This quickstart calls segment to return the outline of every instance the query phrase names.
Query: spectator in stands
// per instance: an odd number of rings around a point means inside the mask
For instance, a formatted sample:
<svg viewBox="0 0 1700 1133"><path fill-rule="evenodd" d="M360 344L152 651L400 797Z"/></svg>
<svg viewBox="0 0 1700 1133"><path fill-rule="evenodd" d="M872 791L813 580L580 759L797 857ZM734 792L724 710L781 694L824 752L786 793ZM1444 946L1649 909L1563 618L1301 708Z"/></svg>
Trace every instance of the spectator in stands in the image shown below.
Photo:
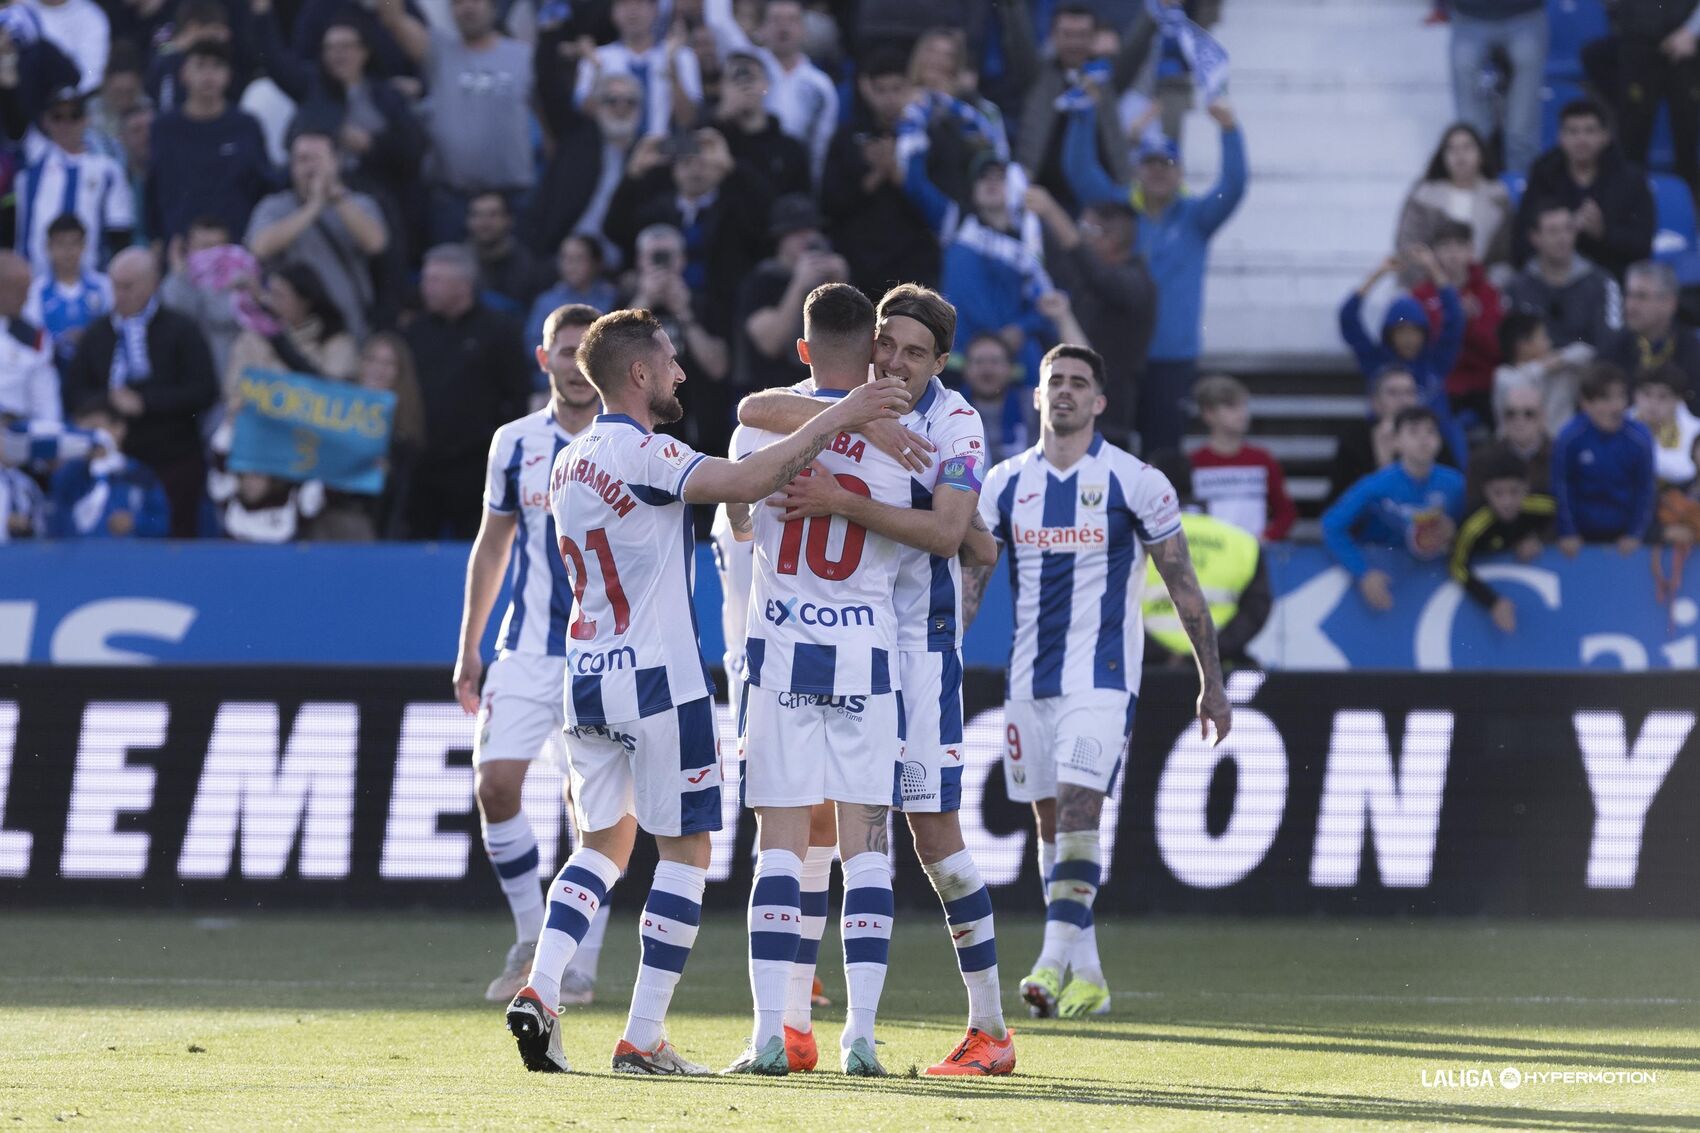
<svg viewBox="0 0 1700 1133"><path fill-rule="evenodd" d="M156 114L151 106L141 105L126 112L122 118L119 139L123 152L123 163L132 201L132 212L137 222L131 240L134 245L148 245L155 236L149 219L152 214L147 191L150 178L153 126Z"/></svg>
<svg viewBox="0 0 1700 1133"><path fill-rule="evenodd" d="M1696 57L1697 35L1700 30L1700 9L1684 0L1618 0L1609 5L1617 51L1617 67L1622 89L1618 111L1619 127L1625 156L1638 165L1645 167L1658 109L1662 105L1667 109L1676 172L1694 190L1700 186L1700 57Z"/></svg>
<svg viewBox="0 0 1700 1133"><path fill-rule="evenodd" d="M1161 300L1138 412L1139 432L1148 450L1179 446L1188 419L1184 401L1197 378L1197 360L1201 349L1203 282L1210 240L1230 217L1245 193L1248 171L1243 134L1228 102L1218 99L1207 111L1221 129L1222 161L1220 181L1198 197L1183 196L1178 151L1171 145L1142 147L1138 164L1138 198L1132 197L1132 188L1113 181L1100 166L1096 152L1096 111L1089 109L1072 115L1065 141L1065 167L1076 196L1085 204L1132 200L1141 213L1137 245L1147 262Z"/></svg>
<svg viewBox="0 0 1700 1133"><path fill-rule="evenodd" d="M1507 388L1498 399L1497 412L1498 428L1496 441L1477 450L1472 455L1466 477L1467 501L1472 509L1482 502L1487 469L1504 455L1524 463L1528 482L1532 490L1543 495L1550 494L1552 444L1540 391L1534 385L1518 385Z"/></svg>
<svg viewBox="0 0 1700 1133"><path fill-rule="evenodd" d="M373 34L385 36L372 13L362 5L346 3L320 27L305 52L286 45L271 8L272 0L252 0L258 52L270 78L298 105L293 132L311 129L333 137L343 175L399 204L414 202L426 138L410 103L397 87L379 76L395 72L375 66L370 46ZM298 38L308 12L297 16ZM400 47L390 40L389 46L399 57Z"/></svg>
<svg viewBox="0 0 1700 1133"><path fill-rule="evenodd" d="M941 20L917 36L902 41L911 44L907 74L922 113L934 127L955 119L954 130L965 130L979 142L1003 151L1008 149L1008 131L1000 108L977 91L978 73L971 60L974 47L961 25ZM950 196L962 196L966 185L940 184ZM1017 45L1018 52L1034 53L1029 31L1026 43ZM929 24L935 19L936 4L923 8ZM966 164L966 153L952 154L946 163L954 166L959 155ZM1025 59L1014 59L1014 66L1030 70ZM1000 5L1000 15L1015 7Z"/></svg>
<svg viewBox="0 0 1700 1133"><path fill-rule="evenodd" d="M1620 367L1633 380L1667 364L1675 367L1684 380L1679 390L1691 406L1700 405L1700 344L1693 331L1676 323L1679 285L1671 266L1651 259L1631 266L1626 273L1623 297L1623 327L1606 339L1599 351L1600 357Z"/></svg>
<svg viewBox="0 0 1700 1133"><path fill-rule="evenodd" d="M407 530L413 539L471 539L479 523L483 467L490 439L497 427L527 410L532 368L518 323L480 304L476 288L477 264L472 252L460 244L434 247L425 257L420 290L425 310L405 327L404 338L415 361L426 422L426 444L408 488Z"/></svg>
<svg viewBox="0 0 1700 1133"><path fill-rule="evenodd" d="M28 263L14 252L0 250L0 318L5 330L0 336L0 419L57 423L62 420L61 381L53 363L51 339L40 327L26 319L23 314L31 288L31 273Z"/></svg>
<svg viewBox="0 0 1700 1133"><path fill-rule="evenodd" d="M1476 572L1476 561L1483 556L1512 551L1520 562L1530 562L1538 556L1554 530L1556 505L1550 496L1532 492L1528 465L1509 452L1498 450L1481 466L1483 502L1462 524L1450 558L1450 574L1476 604L1488 611L1495 626L1506 634L1516 632L1516 606Z"/></svg>
<svg viewBox="0 0 1700 1133"><path fill-rule="evenodd" d="M1557 502L1559 545L1567 555L1575 556L1583 542L1615 542L1624 555L1636 550L1653 523L1656 497L1655 443L1645 425L1627 418L1628 378L1611 363L1595 363L1583 378L1579 398L1580 410L1553 442L1552 489Z"/></svg>
<svg viewBox="0 0 1700 1133"><path fill-rule="evenodd" d="M203 217L192 221L185 236L171 242L167 250L171 270L160 286L160 304L188 317L202 333L211 354L215 374L225 374L233 344L241 329L236 319L238 288L250 287L256 291L260 276L259 265L246 250L232 245L230 234L217 218ZM215 270L223 261L238 262L220 249L246 257L248 262L239 274L242 283L234 286L225 272Z"/></svg>
<svg viewBox="0 0 1700 1133"><path fill-rule="evenodd" d="M0 57L0 126L11 141L21 141L27 132L39 119L50 97L57 91L78 86L82 76L76 64L56 46L41 36L40 24L29 7L21 3L0 9Z"/></svg>
<svg viewBox="0 0 1700 1133"><path fill-rule="evenodd" d="M674 345L682 368L692 377L702 379L681 389L681 397L688 409L683 426L686 433L705 428L707 438L730 438L730 395L723 388L732 376L733 359L730 342L710 332L703 323L709 299L686 283L686 252L683 235L673 226L658 223L639 234L636 253L637 285L626 306L640 307L654 311ZM700 445L687 434L692 446L714 452L710 445ZM701 402L701 414L690 408Z"/></svg>
<svg viewBox="0 0 1700 1133"><path fill-rule="evenodd" d="M1001 337L989 332L980 332L965 346L961 391L981 416L986 436L988 466L1009 458L1029 447L1032 435L1028 414L1031 398L1023 396L1026 390L1016 377L1011 353Z"/></svg>
<svg viewBox="0 0 1700 1133"><path fill-rule="evenodd" d="M1412 289L1412 296L1422 304L1432 332L1438 335L1445 325L1445 312L1438 293L1443 284L1456 289L1466 321L1458 359L1444 381L1449 407L1462 423L1475 422L1486 428L1492 422L1491 399L1494 371L1499 362L1498 330L1504 314L1501 296L1479 264L1474 262L1471 231L1468 225L1448 221L1439 226L1433 250L1440 277L1422 279Z"/></svg>
<svg viewBox="0 0 1700 1133"><path fill-rule="evenodd" d="M184 539L195 535L204 471L197 417L216 402L219 386L205 340L193 323L173 310L161 308L156 295L160 279L151 253L133 247L114 257L109 268L115 300L111 318L98 320L87 328L65 379L65 402L77 406L104 392L127 421L124 452L142 461L159 477L172 507L171 536ZM195 65L192 59L185 73L192 76Z"/></svg>
<svg viewBox="0 0 1700 1133"><path fill-rule="evenodd" d="M1642 169L1630 163L1614 143L1601 106L1586 98L1567 104L1561 112L1558 147L1542 155L1529 170L1528 184L1520 205L1513 252L1514 263L1522 263L1530 255L1536 210L1555 202L1574 211L1577 250L1618 279L1629 265L1650 256L1655 225L1654 204Z"/></svg>
<svg viewBox="0 0 1700 1133"><path fill-rule="evenodd" d="M79 69L80 80L75 88L83 95L92 95L100 86L105 74L111 42L109 21L101 6L92 0L33 0L31 6L40 22L44 36L68 56Z"/></svg>
<svg viewBox="0 0 1700 1133"><path fill-rule="evenodd" d="M843 257L836 255L821 232L821 217L812 199L802 193L781 197L774 203L768 234L776 246L775 256L762 262L740 287L738 304L739 344L736 360L737 394L792 384L808 377L808 366L798 358L796 343L802 335L804 299L817 287L828 282L847 282L849 267Z"/></svg>
<svg viewBox="0 0 1700 1133"><path fill-rule="evenodd" d="M1443 226L1450 222L1469 226L1472 236L1475 261L1490 266L1508 261L1511 241L1511 205L1506 186L1499 180L1497 167L1480 134L1469 124L1457 123L1447 128L1420 181L1412 188L1401 211L1395 237L1395 247L1402 249L1416 244L1435 246Z"/></svg>
<svg viewBox="0 0 1700 1133"><path fill-rule="evenodd" d="M204 43L223 48L227 53L232 73L231 91L240 92L247 84L250 69L238 54L239 46L230 21L232 6L227 7L223 0L180 0L162 34L169 35L154 52L144 79L146 91L162 115L180 108L188 94L183 69L193 48Z"/></svg>
<svg viewBox="0 0 1700 1133"><path fill-rule="evenodd" d="M1464 477L1458 470L1435 463L1442 446L1440 421L1431 409L1419 405L1402 410L1393 424L1397 461L1355 483L1322 517L1324 541L1337 560L1358 580L1358 590L1372 610L1385 611L1393 607L1390 574L1367 564L1359 544L1402 548L1418 559L1435 559L1450 548L1457 524L1463 517Z"/></svg>
<svg viewBox="0 0 1700 1133"><path fill-rule="evenodd" d="M1296 518L1296 507L1287 490L1281 466L1266 449L1246 443L1251 421L1249 389L1239 381L1227 375L1211 375L1200 380L1192 395L1208 433L1207 443L1190 454L1192 493L1209 514L1265 540L1278 541L1286 537Z"/></svg>
<svg viewBox="0 0 1700 1133"><path fill-rule="evenodd" d="M561 241L555 263L558 281L545 290L533 301L526 324L525 341L530 344L540 343L547 315L558 307L583 303L604 314L617 307L617 294L612 283L605 278L602 245L596 238L576 233Z"/></svg>
<svg viewBox="0 0 1700 1133"><path fill-rule="evenodd" d="M356 382L364 389L392 392L396 395L383 494L369 504L375 538L390 540L407 539L406 518L407 492L411 484L414 469L426 442L424 407L411 352L401 335L383 330L369 337L363 348Z"/></svg>
<svg viewBox="0 0 1700 1133"><path fill-rule="evenodd" d="M1540 314L1516 309L1502 321L1500 335L1503 364L1496 369L1494 381L1496 416L1503 417L1503 404L1508 391L1518 387L1532 389L1544 408L1544 430L1549 435L1555 435L1568 423L1576 409L1576 395L1584 370L1593 357L1593 351L1586 342L1574 342L1560 350L1553 348L1552 339Z"/></svg>
<svg viewBox="0 0 1700 1133"><path fill-rule="evenodd" d="M314 480L298 483L255 472L232 472L223 467L215 467L208 477L207 496L219 508L219 519L225 536L240 542L274 544L293 542L302 535L308 523L321 514L327 500L322 481ZM227 426L215 440L228 446L229 431Z"/></svg>
<svg viewBox="0 0 1700 1133"><path fill-rule="evenodd" d="M342 184L334 138L314 127L298 130L289 145L291 187L260 200L246 229L246 246L269 268L300 264L310 267L337 304L343 322L358 339L366 334L375 293L368 259L384 252L390 236L377 201Z"/></svg>
<svg viewBox="0 0 1700 1133"><path fill-rule="evenodd" d="M1387 309L1378 341L1370 339L1365 329L1361 309L1366 296L1384 276L1398 273L1401 260L1391 256L1381 263L1343 303L1339 312L1339 330L1367 380L1389 365L1404 366L1418 381L1422 402L1435 412L1454 463L1461 464L1468 450L1462 430L1451 413L1445 384L1460 355L1466 320L1456 287L1446 281L1432 250L1415 246L1408 254L1426 278L1441 283L1436 296L1442 319L1438 330L1434 330L1423 304L1410 295L1399 295Z"/></svg>
<svg viewBox="0 0 1700 1133"><path fill-rule="evenodd" d="M806 34L805 5L799 0L768 0L762 5L760 21L754 33L761 46L755 47L737 24L717 20L716 33L725 43L725 66L722 85L736 80L736 59L746 58L763 66L769 77L766 106L776 117L784 133L804 146L810 182L798 189L805 192L820 179L829 146L839 121L839 93L832 79L811 61L805 51Z"/></svg>
<svg viewBox="0 0 1700 1133"><path fill-rule="evenodd" d="M734 159L761 176L776 195L812 192L813 182L809 153L802 143L781 129L779 120L769 113L766 102L768 73L752 50L741 50L727 59L715 117ZM794 6L794 0L783 0L782 6Z"/></svg>
<svg viewBox="0 0 1700 1133"><path fill-rule="evenodd" d="M334 380L353 380L358 366L358 343L345 327L341 312L314 270L304 263L289 264L270 273L261 302L269 320L243 331L236 339L223 380L224 395L229 398L248 368L306 374Z"/></svg>
<svg viewBox="0 0 1700 1133"><path fill-rule="evenodd" d="M606 259L615 264L620 252L603 234L608 208L623 178L628 156L641 124L641 87L629 74L618 73L599 77L593 88L593 96L582 105L583 113L568 116L557 139L555 150L532 199L524 226L528 245L540 253L557 247L569 233L587 234L601 241Z"/></svg>
<svg viewBox="0 0 1700 1133"><path fill-rule="evenodd" d="M1495 111L1497 97L1484 86L1483 73L1498 52L1510 59L1512 75L1504 101L1505 166L1514 173L1528 171L1537 154L1540 140L1540 97L1548 40L1547 17L1543 0L1454 0L1449 4L1451 19L1451 77L1456 116L1473 127L1480 138L1498 133Z"/></svg>
<svg viewBox="0 0 1700 1133"><path fill-rule="evenodd" d="M905 190L930 221L943 247L940 291L948 295L958 311L957 340L963 343L982 330L1000 334L1016 359L1025 383L1036 382L1044 341L1056 331L1038 307L1038 298L1054 289L1035 249L1025 238L1009 195L1008 164L993 148L978 151L969 167L971 210L967 215L934 184L928 170L928 146L925 132L901 134L900 141L911 153L905 168Z"/></svg>
<svg viewBox="0 0 1700 1133"><path fill-rule="evenodd" d="M733 331L738 287L760 258L759 250L764 247L771 196L750 170L734 162L722 134L708 127L678 140L646 136L635 145L626 167L626 176L611 200L604 233L630 256L638 231L659 223L678 229L685 239L684 280L692 292L705 295L701 318L711 335L730 340Z"/></svg>
<svg viewBox="0 0 1700 1133"><path fill-rule="evenodd" d="M293 25L292 53L297 59L322 58L329 67L330 45L326 38L332 26L340 24L353 29L370 57L369 71L381 80L416 74L416 64L401 43L385 27L377 5L347 0L304 0L296 10ZM423 21L423 16L412 0L404 0L406 11L416 19Z"/></svg>
<svg viewBox="0 0 1700 1133"><path fill-rule="evenodd" d="M430 157L427 175L432 195L429 229L432 244L458 240L464 233L466 208L471 195L486 188L501 191L512 201L532 187L535 177L528 123L534 83L532 49L497 32L494 0L450 0L455 32L428 27L406 10L402 0L376 0L383 25L420 69L432 96L429 120Z"/></svg>
<svg viewBox="0 0 1700 1133"><path fill-rule="evenodd" d="M1528 220L1528 236L1534 255L1506 287L1506 298L1513 307L1543 314L1552 343L1561 348L1581 341L1598 351L1622 323L1622 293L1614 278L1578 253L1576 217L1567 205L1555 200L1530 205L1526 197L1519 221Z"/></svg>
<svg viewBox="0 0 1700 1133"><path fill-rule="evenodd" d="M150 105L144 88L142 56L137 44L127 41L114 39L100 90L88 102L89 147L123 163L126 155L120 139L123 117L135 107Z"/></svg>
<svg viewBox="0 0 1700 1133"><path fill-rule="evenodd" d="M47 228L47 269L34 275L23 314L27 321L45 330L52 340L56 366L63 372L74 355L83 330L96 319L112 311L113 297L111 284L106 275L85 267L86 231L81 220L69 213L56 218Z"/></svg>
<svg viewBox="0 0 1700 1133"><path fill-rule="evenodd" d="M1671 363L1665 363L1644 372L1635 382L1631 417L1647 429L1654 441L1655 474L1660 489L1672 487L1685 491L1696 478L1694 451L1696 438L1700 438L1700 420L1688 408L1683 399L1687 377Z"/></svg>
<svg viewBox="0 0 1700 1133"><path fill-rule="evenodd" d="M618 37L614 42L599 45L578 70L575 101L582 104L590 97L598 76L620 73L633 75L643 89L643 134L659 138L674 130L690 130L704 95L696 55L680 40L657 40L658 0L612 0L611 15Z"/></svg>
<svg viewBox="0 0 1700 1133"><path fill-rule="evenodd" d="M192 218L215 216L232 232L245 231L251 210L272 185L272 172L260 126L253 117L233 106L227 96L232 74L229 48L211 39L198 41L187 51L181 68L185 96L179 108L162 115L152 125L147 204L154 211L147 224L151 236L166 241L183 234Z"/></svg>
<svg viewBox="0 0 1700 1133"><path fill-rule="evenodd" d="M70 87L51 95L38 126L47 143L15 179L17 246L38 274L49 269L47 249L49 226L62 215L74 215L85 228L82 268L93 271L130 242L134 225L133 201L122 165L110 156L88 149L86 99Z"/></svg>
<svg viewBox="0 0 1700 1133"><path fill-rule="evenodd" d="M1396 456L1394 423L1400 411L1420 403L1419 388L1415 377L1404 366L1388 365L1372 379L1369 400L1369 416L1352 422L1340 434L1330 475L1329 500L1337 500L1357 481L1392 463Z"/></svg>
<svg viewBox="0 0 1700 1133"><path fill-rule="evenodd" d="M522 318L532 301L547 284L547 267L515 238L513 218L504 195L495 191L482 191L471 196L467 214L467 241L478 261L481 302L502 313Z"/></svg>
<svg viewBox="0 0 1700 1133"><path fill-rule="evenodd" d="M1042 55L1022 61L1023 69L1035 75L1025 92L1017 137L1016 157L1023 167L1032 171L1035 182L1069 205L1090 203L1066 166L1064 135L1071 125L1067 111L1081 105L1093 109L1094 155L1108 161L1107 176L1118 183L1127 180L1127 140L1121 136L1114 102L1121 91L1130 84L1151 43L1150 30L1131 41L1120 67L1111 70L1110 81L1071 101L1063 96L1082 93L1082 68L1091 60L1098 19L1090 7L1079 3L1059 3L1052 11L1048 44ZM1030 37L1015 41L1031 50Z"/></svg>
<svg viewBox="0 0 1700 1133"><path fill-rule="evenodd" d="M102 435L88 456L62 461L52 475L49 532L55 538L164 537L170 530L170 507L163 486L146 465L121 451L126 437L126 419L106 397L98 395L75 410L72 419L76 427Z"/></svg>
<svg viewBox="0 0 1700 1133"><path fill-rule="evenodd" d="M1223 518L1202 511L1195 491L1197 471L1177 449L1154 454L1150 462L1170 480L1179 504L1188 553L1201 587L1208 597L1211 619L1216 629L1218 650L1224 664L1252 664L1246 647L1266 625L1273 608L1273 595L1264 555L1256 537ZM1142 609L1146 641L1145 664L1180 667L1194 663L1190 640L1154 562L1147 561Z"/></svg>
<svg viewBox="0 0 1700 1133"><path fill-rule="evenodd" d="M837 130L829 150L821 187L821 203L831 235L850 267L850 282L866 293L881 294L891 281L915 281L932 287L938 280L939 248L924 215L903 190L903 170L896 156L896 126L912 93L902 52L889 48L871 53L863 62L856 80L857 99L848 122Z"/></svg>
<svg viewBox="0 0 1700 1133"><path fill-rule="evenodd" d="M1036 185L1026 193L1026 208L1041 219L1051 243L1049 261L1055 281L1069 296L1086 341L1105 358L1105 392L1109 407L1099 419L1098 427L1114 444L1132 449L1137 431L1137 408L1158 307L1156 289L1142 255L1137 250L1137 215L1127 203L1102 202L1086 207L1078 225L1047 191Z"/></svg>

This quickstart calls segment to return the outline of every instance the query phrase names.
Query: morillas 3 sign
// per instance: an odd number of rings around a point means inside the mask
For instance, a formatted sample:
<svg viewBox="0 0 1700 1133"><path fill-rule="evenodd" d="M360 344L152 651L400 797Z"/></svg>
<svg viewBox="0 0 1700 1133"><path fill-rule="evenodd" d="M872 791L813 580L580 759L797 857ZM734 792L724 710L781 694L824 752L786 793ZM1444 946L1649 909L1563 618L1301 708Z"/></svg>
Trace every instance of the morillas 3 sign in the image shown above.
<svg viewBox="0 0 1700 1133"><path fill-rule="evenodd" d="M1331 912L1700 916L1700 865L1690 835L1700 817L1700 751L1691 678L1671 676L1442 676L1234 674L1234 731L1218 748L1203 743L1191 715L1196 688L1190 674L1148 673L1124 776L1102 818L1109 862L1098 905L1103 912L1274 913ZM449 678L438 670L191 669L0 669L0 903L209 907L236 905L499 907L501 896L478 844L470 762L473 722L444 696ZM969 677L961 811L965 836L1001 908L1040 907L1030 816L1003 789L1001 681L980 672ZM749 890L753 827L729 788L722 797L726 828L714 841L709 903L740 909ZM567 847L556 771L539 766L524 799L540 838L541 876L550 876ZM929 907L934 901L905 837L893 837L900 901ZM731 742L721 745L729 782L737 778ZM925 779L902 779L904 791L925 791Z"/></svg>

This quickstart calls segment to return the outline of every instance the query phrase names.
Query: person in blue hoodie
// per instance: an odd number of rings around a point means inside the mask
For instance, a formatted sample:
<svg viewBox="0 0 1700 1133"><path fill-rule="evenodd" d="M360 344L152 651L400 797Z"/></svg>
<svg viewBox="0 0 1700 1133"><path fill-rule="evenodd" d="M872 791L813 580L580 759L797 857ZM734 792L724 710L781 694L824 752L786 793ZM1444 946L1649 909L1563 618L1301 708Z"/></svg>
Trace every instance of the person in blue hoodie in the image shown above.
<svg viewBox="0 0 1700 1133"><path fill-rule="evenodd" d="M47 533L56 538L144 537L161 539L169 533L171 509L159 479L145 465L121 452L125 431L125 419L105 397L97 398L80 407L73 418L76 427L97 437L96 447L85 457L64 460L54 472L51 485L51 514Z"/></svg>
<svg viewBox="0 0 1700 1133"><path fill-rule="evenodd" d="M1339 312L1340 334L1352 352L1366 381L1371 381L1389 365L1398 365L1416 376L1421 402L1435 413L1452 464L1462 469L1468 458L1468 445L1462 427L1453 419L1445 389L1446 379L1455 366L1462 347L1467 322L1457 290L1447 282L1431 249L1418 245L1408 250L1420 270L1438 286L1437 298L1442 312L1439 333L1431 333L1431 322L1421 302L1408 293L1401 293L1386 310L1379 340L1370 339L1362 317L1362 302L1382 277L1399 272L1404 264L1398 255L1385 259L1343 303Z"/></svg>
<svg viewBox="0 0 1700 1133"><path fill-rule="evenodd" d="M1372 609L1385 612L1393 606L1390 575L1368 566L1359 544L1403 547L1418 559L1437 559L1448 552L1465 507L1465 478L1457 469L1436 464L1442 443L1439 418L1430 408L1418 405L1401 410L1395 418L1394 444L1397 460L1356 482L1322 515L1323 540L1333 555L1357 580L1360 593Z"/></svg>
<svg viewBox="0 0 1700 1133"><path fill-rule="evenodd" d="M1143 452L1179 447L1191 415L1186 401L1198 376L1197 365L1201 349L1203 288L1210 240L1231 216L1245 195L1248 179L1246 149L1242 131L1228 101L1218 100L1206 109L1221 130L1221 172L1218 182L1197 197L1184 195L1178 149L1171 140L1143 145L1138 152L1136 186L1118 184L1104 169L1098 158L1096 108L1090 105L1071 113L1063 144L1063 163L1069 184L1082 206L1108 202L1133 205L1139 216L1135 245L1147 264L1160 300L1136 417Z"/></svg>
<svg viewBox="0 0 1700 1133"><path fill-rule="evenodd" d="M1553 442L1551 489L1557 506L1559 546L1567 555L1575 556L1584 542L1615 542L1624 555L1635 551L1652 525L1656 503L1655 442L1645 425L1627 418L1629 381L1621 369L1610 363L1597 362L1585 374L1579 388L1579 411Z"/></svg>

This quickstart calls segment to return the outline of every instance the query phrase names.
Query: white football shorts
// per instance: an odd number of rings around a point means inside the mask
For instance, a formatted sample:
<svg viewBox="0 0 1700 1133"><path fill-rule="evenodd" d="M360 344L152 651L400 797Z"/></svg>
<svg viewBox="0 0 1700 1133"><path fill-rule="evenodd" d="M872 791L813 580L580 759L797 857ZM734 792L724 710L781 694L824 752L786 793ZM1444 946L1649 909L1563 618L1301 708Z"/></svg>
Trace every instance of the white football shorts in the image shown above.
<svg viewBox="0 0 1700 1133"><path fill-rule="evenodd" d="M962 664L959 650L944 651L913 651L900 653L901 693L905 727L904 752L898 792L891 803L903 811L925 813L955 812L960 808L965 749L963 733Z"/></svg>
<svg viewBox="0 0 1700 1133"><path fill-rule="evenodd" d="M1137 696L1114 690L1098 690L1039 699L1015 700L1005 702L1005 740L1003 764L1008 798L1025 803L1054 798L1058 782L1090 788L1108 795L1122 763L1133 721Z"/></svg>
<svg viewBox="0 0 1700 1133"><path fill-rule="evenodd" d="M897 692L835 696L775 691L745 684L740 716L739 742L743 763L742 795L746 807L803 807L827 801L888 806L897 790L903 757L902 711Z"/></svg>
<svg viewBox="0 0 1700 1133"><path fill-rule="evenodd" d="M610 828L628 814L635 816L640 826L653 835L672 837L721 829L721 776L713 699L703 698L634 721L595 725L569 726L566 730L566 749L575 815L581 831L595 831Z"/></svg>
<svg viewBox="0 0 1700 1133"><path fill-rule="evenodd" d="M496 760L532 761L547 749L550 759L564 768L562 743L565 658L503 651L489 666L483 686L473 749L474 765Z"/></svg>

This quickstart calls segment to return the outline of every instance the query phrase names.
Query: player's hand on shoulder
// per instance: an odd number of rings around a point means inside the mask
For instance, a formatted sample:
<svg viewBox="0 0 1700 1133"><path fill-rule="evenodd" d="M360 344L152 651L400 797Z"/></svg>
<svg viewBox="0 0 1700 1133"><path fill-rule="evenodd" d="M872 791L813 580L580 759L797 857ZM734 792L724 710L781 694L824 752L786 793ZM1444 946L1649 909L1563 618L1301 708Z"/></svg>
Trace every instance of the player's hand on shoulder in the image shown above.
<svg viewBox="0 0 1700 1133"><path fill-rule="evenodd" d="M858 431L872 421L883 419L897 419L910 403L905 384L898 378L881 378L855 387L823 416L832 416L831 423L841 429Z"/></svg>
<svg viewBox="0 0 1700 1133"><path fill-rule="evenodd" d="M767 501L767 506L779 510L784 521L830 515L836 513L835 501L848 493L825 467L816 462L803 472Z"/></svg>
<svg viewBox="0 0 1700 1133"><path fill-rule="evenodd" d="M883 419L871 422L862 429L863 435L879 449L910 471L917 473L925 472L933 462L927 454L936 451L936 447L929 440L893 419Z"/></svg>

